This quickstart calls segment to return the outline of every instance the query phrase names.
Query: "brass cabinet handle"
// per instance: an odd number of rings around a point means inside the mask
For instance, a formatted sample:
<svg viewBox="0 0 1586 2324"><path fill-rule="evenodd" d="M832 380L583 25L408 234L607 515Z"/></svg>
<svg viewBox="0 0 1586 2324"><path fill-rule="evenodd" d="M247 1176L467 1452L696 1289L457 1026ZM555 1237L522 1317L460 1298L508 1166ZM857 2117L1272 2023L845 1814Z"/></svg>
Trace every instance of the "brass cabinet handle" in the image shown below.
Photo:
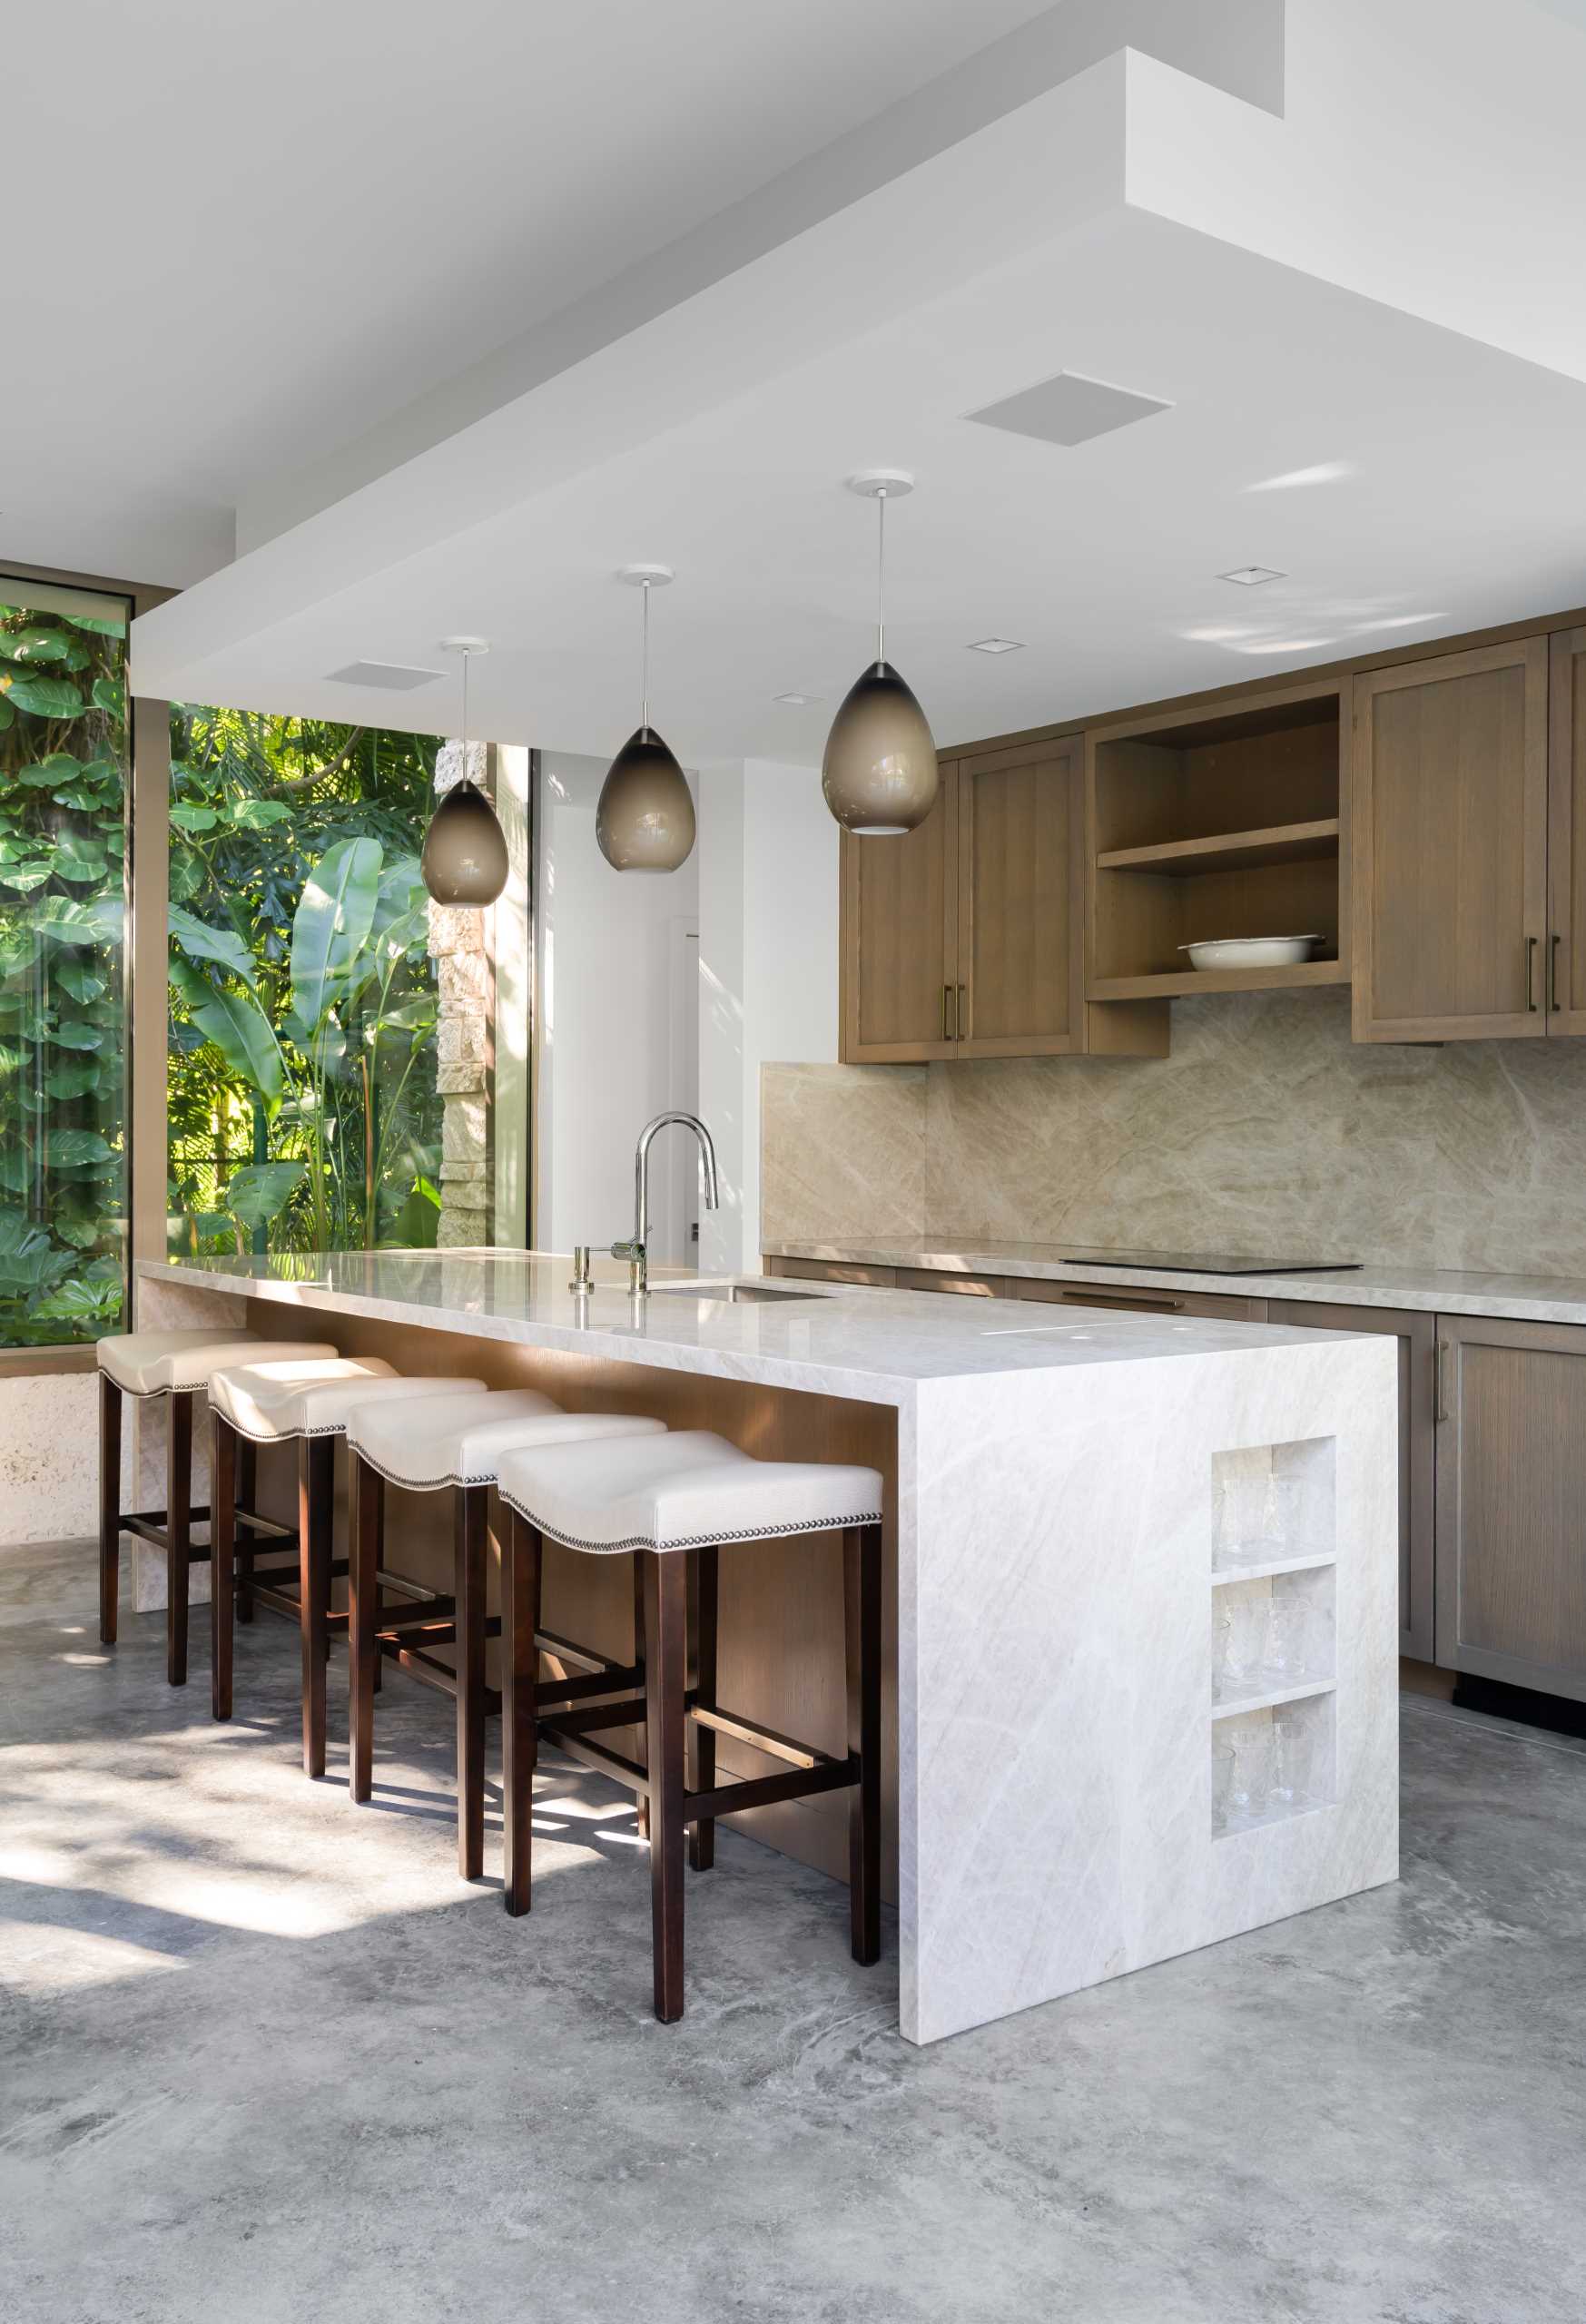
<svg viewBox="0 0 1586 2324"><path fill-rule="evenodd" d="M945 982L941 989L941 1038L944 1042L951 1040L954 1037L951 1020L952 1000L952 987Z"/></svg>
<svg viewBox="0 0 1586 2324"><path fill-rule="evenodd" d="M968 1019L967 1003L967 986L960 982L957 988L957 1004L955 1020L956 1038L961 1040L967 1038L966 1026Z"/></svg>
<svg viewBox="0 0 1586 2324"><path fill-rule="evenodd" d="M1434 1422L1441 1423L1446 1423L1450 1418L1446 1391L1446 1369L1450 1348L1449 1341L1439 1339L1436 1344L1434 1354Z"/></svg>
<svg viewBox="0 0 1586 2324"><path fill-rule="evenodd" d="M1534 967L1538 939L1534 936L1528 936L1525 940L1526 954L1526 978L1527 1010L1533 1013L1537 1011L1538 1004L1535 995Z"/></svg>
<svg viewBox="0 0 1586 2324"><path fill-rule="evenodd" d="M1121 1308L1138 1312L1164 1313L1182 1312L1185 1302L1173 1299L1153 1300L1098 1293L1064 1290L1059 1295L1063 1304L1078 1304L1089 1306Z"/></svg>
<svg viewBox="0 0 1586 2324"><path fill-rule="evenodd" d="M1551 970L1550 979L1551 988L1550 1009L1552 1013L1559 1013L1561 1006L1559 997L1559 950L1561 939L1556 931L1551 937Z"/></svg>

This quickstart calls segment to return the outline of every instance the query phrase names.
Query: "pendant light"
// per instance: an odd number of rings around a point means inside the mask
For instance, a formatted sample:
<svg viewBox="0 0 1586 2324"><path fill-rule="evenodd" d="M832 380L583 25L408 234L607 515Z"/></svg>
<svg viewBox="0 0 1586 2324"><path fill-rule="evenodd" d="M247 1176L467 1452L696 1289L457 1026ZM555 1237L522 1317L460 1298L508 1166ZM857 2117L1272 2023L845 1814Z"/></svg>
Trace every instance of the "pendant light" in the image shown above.
<svg viewBox="0 0 1586 2324"><path fill-rule="evenodd" d="M462 658L462 778L440 797L426 834L421 855L421 876L432 900L448 906L476 907L494 904L506 885L509 865L506 841L491 803L469 776L468 665L473 656L489 651L487 639L458 635L440 641L443 650L458 653Z"/></svg>
<svg viewBox="0 0 1586 2324"><path fill-rule="evenodd" d="M928 722L912 691L885 659L884 513L887 498L901 497L912 489L912 477L900 470L873 470L849 478L849 489L878 504L878 612L876 660L856 682L840 706L827 739L823 768L823 796L833 817L855 835L901 835L917 827L931 811L939 788L937 753Z"/></svg>
<svg viewBox="0 0 1586 2324"><path fill-rule="evenodd" d="M649 724L649 620L651 590L670 584L674 571L664 565L637 565L622 569L616 578L644 592L642 708L641 724L612 762L600 794L596 815L596 837L602 853L617 872L670 872L678 869L691 854L695 840L695 810L685 774L675 755Z"/></svg>

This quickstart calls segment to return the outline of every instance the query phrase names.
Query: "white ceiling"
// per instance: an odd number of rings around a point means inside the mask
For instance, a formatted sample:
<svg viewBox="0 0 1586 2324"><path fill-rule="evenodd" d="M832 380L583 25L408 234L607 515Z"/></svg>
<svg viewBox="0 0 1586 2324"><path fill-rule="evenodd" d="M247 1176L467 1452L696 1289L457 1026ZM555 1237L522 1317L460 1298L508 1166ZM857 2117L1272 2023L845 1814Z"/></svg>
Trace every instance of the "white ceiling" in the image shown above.
<svg viewBox="0 0 1586 2324"><path fill-rule="evenodd" d="M231 557L232 509L263 478L312 460L1051 5L1033 0L601 0L596 7L540 0L75 0L65 70L59 38L5 40L5 143L7 186L32 204L33 227L10 252L0 410L0 555L160 583L187 582Z"/></svg>
<svg viewBox="0 0 1586 2324"><path fill-rule="evenodd" d="M436 665L440 635L473 630L496 641L475 682L480 731L573 751L608 751L635 723L635 601L610 578L628 560L664 559L680 578L655 607L656 718L688 760L749 754L808 761L868 648L872 516L838 481L870 462L916 468L921 488L894 516L891 645L946 742L1586 600L1586 312L1573 294L1586 234L1586 44L1553 10L1486 0L1069 0L1046 10L954 0L558 10L464 5L431 54L408 5L302 12L304 74L281 68L299 0L266 9L271 53L215 59L209 14L166 0L158 22L192 36L185 94L236 66L195 205L171 159L124 322L139 355L125 427L147 449L139 483L167 528L178 483L226 525L239 502L251 550L136 625L134 673L144 690L441 729L455 719L448 687L367 695L325 676L358 658ZM962 415L1066 368L1168 399L1170 412L1069 450L968 425ZM49 413L40 438L63 478L50 522L92 498ZM42 359L0 393L36 409L55 377ZM1289 577L1247 592L1216 576L1255 562ZM235 329L217 332L196 291L222 281ZM1026 647L993 660L965 648L995 632ZM259 312L290 315L291 330L251 343ZM526 138L524 84L547 92Z"/></svg>

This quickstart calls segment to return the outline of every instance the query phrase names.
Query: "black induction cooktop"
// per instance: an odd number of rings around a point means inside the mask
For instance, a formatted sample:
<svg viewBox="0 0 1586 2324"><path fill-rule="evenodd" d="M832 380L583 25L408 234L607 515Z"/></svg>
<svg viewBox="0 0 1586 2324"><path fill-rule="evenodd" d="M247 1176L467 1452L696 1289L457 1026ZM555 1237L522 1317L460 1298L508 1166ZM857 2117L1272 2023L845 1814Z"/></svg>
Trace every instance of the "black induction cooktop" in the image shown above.
<svg viewBox="0 0 1586 2324"><path fill-rule="evenodd" d="M1284 1275L1305 1272L1356 1270L1362 1263L1335 1259L1296 1258L1278 1259L1218 1253L1188 1254L1161 1250L1120 1251L1115 1250L1074 1250L1064 1253L1067 1264L1179 1273L1199 1273L1220 1275Z"/></svg>

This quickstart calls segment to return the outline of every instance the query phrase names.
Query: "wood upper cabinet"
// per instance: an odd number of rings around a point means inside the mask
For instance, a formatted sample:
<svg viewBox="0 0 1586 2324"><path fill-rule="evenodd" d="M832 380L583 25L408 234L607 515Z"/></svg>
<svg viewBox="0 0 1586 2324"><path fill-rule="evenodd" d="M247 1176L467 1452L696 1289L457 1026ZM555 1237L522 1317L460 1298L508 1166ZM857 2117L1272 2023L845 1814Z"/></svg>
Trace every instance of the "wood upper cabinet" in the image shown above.
<svg viewBox="0 0 1586 2324"><path fill-rule="evenodd" d="M845 831L841 838L841 1054L846 1063L922 1061L956 1056L955 1019L958 975L958 767L944 762L938 798L922 825L901 837L857 838Z"/></svg>
<svg viewBox="0 0 1586 2324"><path fill-rule="evenodd" d="M1407 1041L1538 1037L1546 1031L1549 694L1549 641L1535 637L1358 675L1353 684L1352 823L1354 1035L1360 1040Z"/></svg>
<svg viewBox="0 0 1586 2324"><path fill-rule="evenodd" d="M1438 1317L1440 1365L1436 1502L1436 1630L1438 1663L1481 1676L1572 1699L1586 1697L1586 1329L1443 1315Z"/></svg>
<svg viewBox="0 0 1586 2324"><path fill-rule="evenodd" d="M960 760L957 768L958 879L957 1053L960 1058L1065 1054L1083 1043L1083 827L1082 737L1003 749Z"/></svg>
<svg viewBox="0 0 1586 2324"><path fill-rule="evenodd" d="M1083 1000L1084 839L1083 737L1077 735L992 750L942 763L940 796L925 822L904 838L842 836L842 1056L846 1063L928 1061L958 1058L1056 1055L1101 1049L1122 1054L1166 1054L1168 1027L1161 1003L1090 1009Z"/></svg>
<svg viewBox="0 0 1586 2324"><path fill-rule="evenodd" d="M1549 1034L1586 1034L1586 627L1554 634L1551 639L1548 877L1549 921L1545 1011Z"/></svg>

